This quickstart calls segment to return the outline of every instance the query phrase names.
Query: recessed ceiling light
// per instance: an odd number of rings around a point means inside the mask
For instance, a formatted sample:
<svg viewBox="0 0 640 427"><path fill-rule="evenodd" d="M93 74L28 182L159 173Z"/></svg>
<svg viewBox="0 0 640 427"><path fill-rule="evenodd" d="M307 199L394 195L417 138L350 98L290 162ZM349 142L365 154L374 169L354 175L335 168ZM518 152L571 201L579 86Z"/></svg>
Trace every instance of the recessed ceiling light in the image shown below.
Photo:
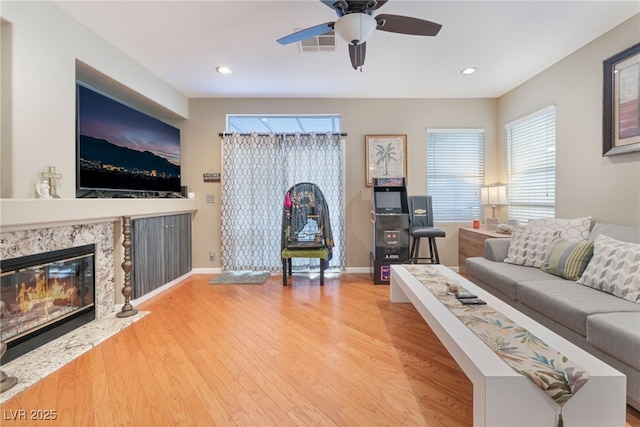
<svg viewBox="0 0 640 427"><path fill-rule="evenodd" d="M218 66L220 67L216 67L216 71L222 74L231 74L232 72L233 71L229 68L225 66Z"/></svg>
<svg viewBox="0 0 640 427"><path fill-rule="evenodd" d="M474 74L477 70L477 68L475 67L468 67L461 70L461 74L465 75L469 75Z"/></svg>

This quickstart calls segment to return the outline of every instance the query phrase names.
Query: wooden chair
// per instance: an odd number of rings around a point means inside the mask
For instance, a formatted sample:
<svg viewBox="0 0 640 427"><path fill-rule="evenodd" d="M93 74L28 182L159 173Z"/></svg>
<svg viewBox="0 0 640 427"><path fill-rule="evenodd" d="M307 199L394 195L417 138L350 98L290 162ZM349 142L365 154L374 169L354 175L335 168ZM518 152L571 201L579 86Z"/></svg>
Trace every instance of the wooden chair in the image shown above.
<svg viewBox="0 0 640 427"><path fill-rule="evenodd" d="M327 263L329 252L327 248L307 249L287 249L282 250L281 254L283 267L283 286L287 286L288 276L292 276L292 258L320 258L320 286L324 286L324 278L325 264Z"/></svg>
<svg viewBox="0 0 640 427"><path fill-rule="evenodd" d="M283 286L287 286L288 276L292 276L292 258L318 258L320 265L320 286L324 285L324 271L332 255L333 241L329 217L329 211L322 193L318 187L312 183L304 182L296 184L289 189L285 195L282 219L282 229L281 256L283 268Z"/></svg>

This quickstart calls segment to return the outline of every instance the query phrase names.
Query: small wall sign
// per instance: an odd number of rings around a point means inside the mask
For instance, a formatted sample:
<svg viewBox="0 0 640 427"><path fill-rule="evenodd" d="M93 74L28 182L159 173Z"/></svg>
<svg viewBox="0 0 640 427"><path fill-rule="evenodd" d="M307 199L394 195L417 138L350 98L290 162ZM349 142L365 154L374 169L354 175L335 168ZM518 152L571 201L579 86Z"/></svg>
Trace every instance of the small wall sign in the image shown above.
<svg viewBox="0 0 640 427"><path fill-rule="evenodd" d="M203 181L206 182L220 182L220 173L212 172L205 172L207 173L203 173Z"/></svg>

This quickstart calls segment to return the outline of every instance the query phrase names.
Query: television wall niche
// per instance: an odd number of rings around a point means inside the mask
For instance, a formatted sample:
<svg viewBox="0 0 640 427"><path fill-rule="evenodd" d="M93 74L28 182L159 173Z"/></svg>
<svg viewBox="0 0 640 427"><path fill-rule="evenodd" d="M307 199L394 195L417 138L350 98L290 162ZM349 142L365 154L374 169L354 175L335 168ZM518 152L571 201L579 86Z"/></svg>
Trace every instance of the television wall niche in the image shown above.
<svg viewBox="0 0 640 427"><path fill-rule="evenodd" d="M77 84L77 197L115 197L119 196L142 197L164 197L178 195L181 189L180 170L180 130L170 125L125 105L82 84Z"/></svg>

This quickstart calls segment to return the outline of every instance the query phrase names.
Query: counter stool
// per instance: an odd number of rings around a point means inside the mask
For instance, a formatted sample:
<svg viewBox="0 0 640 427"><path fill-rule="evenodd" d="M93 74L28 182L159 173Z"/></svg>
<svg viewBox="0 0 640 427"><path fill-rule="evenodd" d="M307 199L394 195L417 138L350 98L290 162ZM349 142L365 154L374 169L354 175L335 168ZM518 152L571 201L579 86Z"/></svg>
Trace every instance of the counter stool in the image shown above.
<svg viewBox="0 0 640 427"><path fill-rule="evenodd" d="M432 263L438 264L440 263L437 249L436 238L441 237L445 237L445 231L433 226L433 218L432 201L431 196L409 196L408 200L410 228L409 230L412 241L410 252L410 262L414 264L421 260L428 260ZM429 246L429 256L421 258L419 256L420 242L421 238L427 238Z"/></svg>

